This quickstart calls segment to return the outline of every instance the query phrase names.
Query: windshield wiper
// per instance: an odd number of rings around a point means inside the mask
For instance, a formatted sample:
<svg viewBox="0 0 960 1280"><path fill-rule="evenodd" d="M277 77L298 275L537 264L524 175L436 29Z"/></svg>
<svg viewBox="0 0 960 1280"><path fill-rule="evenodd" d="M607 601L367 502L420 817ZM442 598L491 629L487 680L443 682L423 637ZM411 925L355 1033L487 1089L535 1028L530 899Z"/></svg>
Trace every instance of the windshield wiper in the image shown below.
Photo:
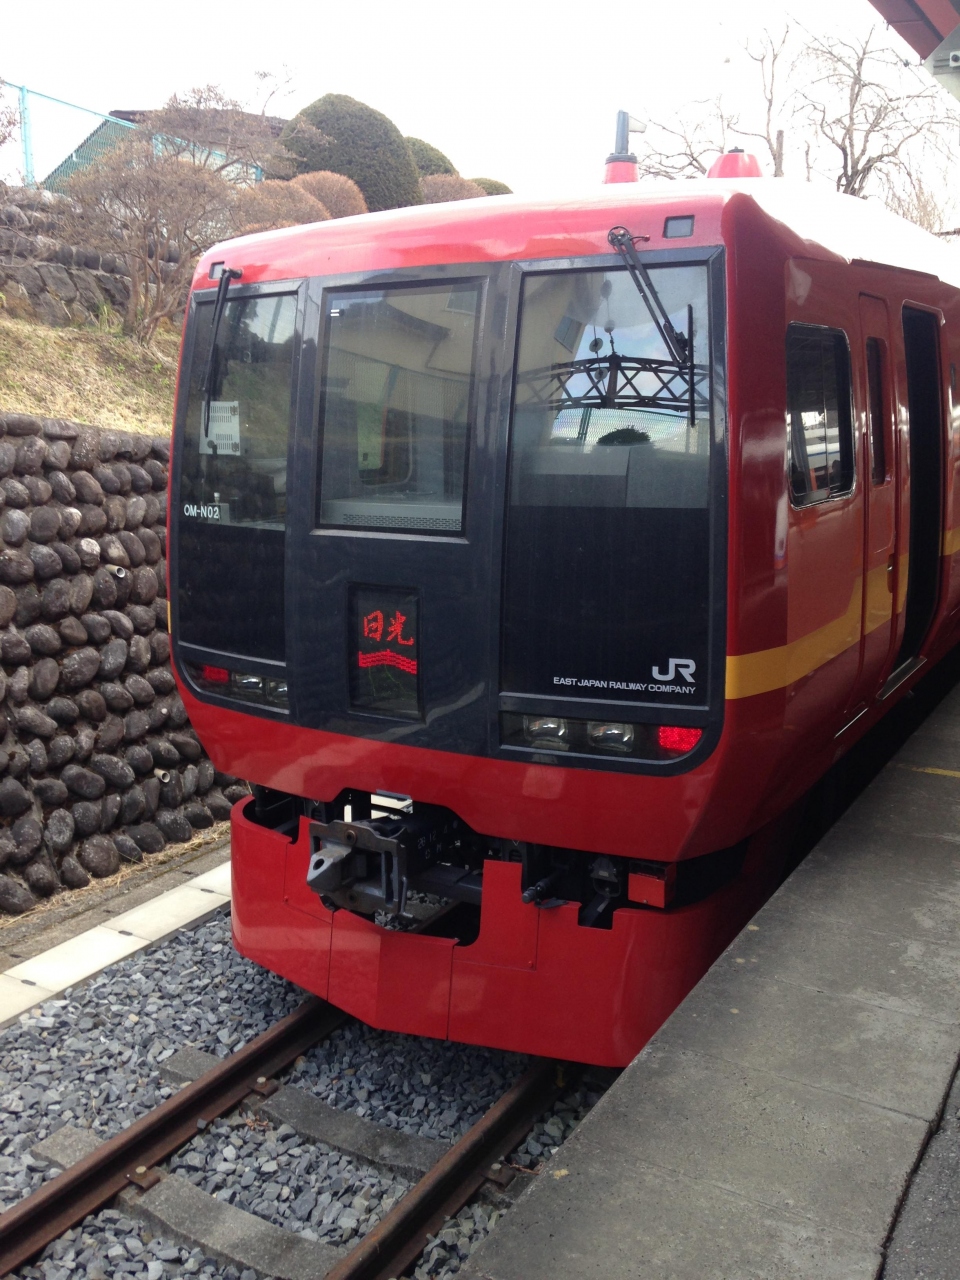
<svg viewBox="0 0 960 1280"><path fill-rule="evenodd" d="M203 435L206 440L209 436L210 414L214 387L217 381L218 363L217 339L223 315L225 311L230 281L239 279L242 274L241 270L223 266L220 274L212 319L210 348L201 387L203 423Z"/></svg>
<svg viewBox="0 0 960 1280"><path fill-rule="evenodd" d="M688 333L684 334L674 326L650 276L636 249L636 238L624 226L615 226L608 234L608 242L621 257L676 367L677 372L686 384L686 406L690 428L696 427L697 371L694 361L693 307L688 305Z"/></svg>
<svg viewBox="0 0 960 1280"><path fill-rule="evenodd" d="M623 259L634 283L643 300L660 335L670 354L678 365L689 364L692 353L692 328L689 337L676 329L669 317L650 276L636 250L635 239L625 226L615 226L608 234L608 242Z"/></svg>

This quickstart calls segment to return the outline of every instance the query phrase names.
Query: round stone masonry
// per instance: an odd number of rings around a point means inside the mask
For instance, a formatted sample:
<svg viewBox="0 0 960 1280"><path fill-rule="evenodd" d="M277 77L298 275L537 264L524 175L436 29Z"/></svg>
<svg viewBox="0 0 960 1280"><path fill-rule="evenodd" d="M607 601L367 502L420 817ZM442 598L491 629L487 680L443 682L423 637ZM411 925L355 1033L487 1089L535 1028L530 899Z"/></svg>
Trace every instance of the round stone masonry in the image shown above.
<svg viewBox="0 0 960 1280"><path fill-rule="evenodd" d="M124 862L138 862L228 817L231 805L249 789L241 780L216 773L190 725L171 670L165 595L166 499L169 441L26 414L0 413L0 914L28 912L38 899L115 874Z"/></svg>

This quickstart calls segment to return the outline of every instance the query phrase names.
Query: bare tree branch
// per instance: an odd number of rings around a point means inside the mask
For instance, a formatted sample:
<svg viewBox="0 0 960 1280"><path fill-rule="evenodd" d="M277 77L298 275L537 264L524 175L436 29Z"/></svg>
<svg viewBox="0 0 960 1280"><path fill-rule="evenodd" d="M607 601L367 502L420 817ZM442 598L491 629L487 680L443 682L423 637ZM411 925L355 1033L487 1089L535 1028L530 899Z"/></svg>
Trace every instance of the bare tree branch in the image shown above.
<svg viewBox="0 0 960 1280"><path fill-rule="evenodd" d="M245 111L238 102L225 96L217 86L207 85L170 98L163 108L145 115L140 126L160 141L164 151L212 172L226 174L236 181L254 181L258 173L265 172L272 176L288 176L294 172L292 158L278 140L283 121L273 121L264 110L258 113Z"/></svg>
<svg viewBox="0 0 960 1280"><path fill-rule="evenodd" d="M894 174L910 177L913 144L922 138L926 147L937 144L938 135L946 146L945 131L957 129L957 116L933 82L924 84L892 49L877 46L875 28L861 41L813 37L804 59L814 76L800 95L815 144L824 144L835 161L813 165L832 179L838 192L863 197L872 184L889 182Z"/></svg>
<svg viewBox="0 0 960 1280"><path fill-rule="evenodd" d="M643 136L644 142L643 153L637 158L640 176L671 179L705 175L715 155L726 150L728 135L736 131L737 117L725 108L720 98L707 102L696 102L673 126L654 121Z"/></svg>
<svg viewBox="0 0 960 1280"><path fill-rule="evenodd" d="M261 70L254 72L254 77L266 94L259 108L259 115L266 117L271 104L275 98L281 98L289 96L293 91L294 74L288 65L284 64L280 73L267 70Z"/></svg>
<svg viewBox="0 0 960 1280"><path fill-rule="evenodd" d="M757 71L757 103L738 116L720 99L692 104L670 123L655 122L645 137L645 152L640 159L640 174L664 179L704 175L717 154L725 150L729 135L762 142L777 178L795 171L808 182L823 177L845 195L880 198L894 211L939 235L958 218L949 175L960 125L960 110L930 79L882 43L882 34L875 29L862 39L814 35L793 24L776 36L767 31L744 49ZM796 48L802 31L803 48Z"/></svg>
<svg viewBox="0 0 960 1280"><path fill-rule="evenodd" d="M0 146L4 145L18 133L20 126L20 113L18 107L10 106L0 102ZM0 94L5 87L4 81L0 78Z"/></svg>
<svg viewBox="0 0 960 1280"><path fill-rule="evenodd" d="M888 184L885 196L885 204L894 212L937 236L947 238L960 234L960 229L948 229L948 223L956 219L959 212L956 201L947 198L944 193L948 191L950 186L945 175L941 175L940 190L934 190L931 184L922 175L910 172L904 181Z"/></svg>
<svg viewBox="0 0 960 1280"><path fill-rule="evenodd" d="M137 129L93 164L75 174L67 185L72 205L64 216L64 231L69 239L121 257L132 285L124 326L126 331L148 346L161 322L177 313L183 304L196 260L208 247L231 234L237 190L221 173L156 146L151 134Z"/></svg>
<svg viewBox="0 0 960 1280"><path fill-rule="evenodd" d="M782 62L791 39L791 29L787 24L779 38L774 38L768 30L762 33L757 48L748 42L745 48L747 55L760 69L763 99L765 104L764 127L760 131L741 128L736 130L740 136L759 138L766 144L773 166L773 177L784 177L784 129L775 127L786 110L794 93L789 92L781 99L777 80L783 70Z"/></svg>

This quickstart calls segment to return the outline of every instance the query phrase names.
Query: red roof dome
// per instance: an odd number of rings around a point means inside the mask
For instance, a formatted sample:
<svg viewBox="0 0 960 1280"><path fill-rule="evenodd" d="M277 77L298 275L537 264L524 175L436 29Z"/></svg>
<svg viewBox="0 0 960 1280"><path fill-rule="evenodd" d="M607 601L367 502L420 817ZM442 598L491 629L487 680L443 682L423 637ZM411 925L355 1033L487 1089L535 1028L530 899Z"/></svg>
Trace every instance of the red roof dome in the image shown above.
<svg viewBox="0 0 960 1280"><path fill-rule="evenodd" d="M763 177L757 157L738 148L732 150L718 157L710 167L707 176L711 178L732 178Z"/></svg>

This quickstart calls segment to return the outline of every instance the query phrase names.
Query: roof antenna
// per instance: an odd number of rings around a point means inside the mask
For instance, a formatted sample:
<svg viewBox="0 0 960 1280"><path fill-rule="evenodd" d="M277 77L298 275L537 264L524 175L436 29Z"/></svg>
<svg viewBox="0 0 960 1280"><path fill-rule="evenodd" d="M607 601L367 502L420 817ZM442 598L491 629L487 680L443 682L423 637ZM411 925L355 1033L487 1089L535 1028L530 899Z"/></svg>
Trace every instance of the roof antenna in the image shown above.
<svg viewBox="0 0 960 1280"><path fill-rule="evenodd" d="M617 114L617 122L615 150L607 157L604 182L609 183L638 182L639 178L637 163L637 156L630 151L630 134L646 131L646 122L630 116L628 112L620 110Z"/></svg>

